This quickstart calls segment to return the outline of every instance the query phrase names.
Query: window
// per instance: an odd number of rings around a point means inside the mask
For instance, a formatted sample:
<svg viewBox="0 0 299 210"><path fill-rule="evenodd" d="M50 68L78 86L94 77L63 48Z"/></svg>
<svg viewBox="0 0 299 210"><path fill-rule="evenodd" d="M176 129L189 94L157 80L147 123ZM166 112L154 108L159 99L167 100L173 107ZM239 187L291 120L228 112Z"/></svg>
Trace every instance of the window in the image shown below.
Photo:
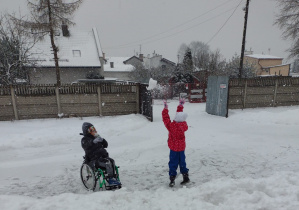
<svg viewBox="0 0 299 210"><path fill-rule="evenodd" d="M73 50L73 57L81 57L81 51L79 50Z"/></svg>

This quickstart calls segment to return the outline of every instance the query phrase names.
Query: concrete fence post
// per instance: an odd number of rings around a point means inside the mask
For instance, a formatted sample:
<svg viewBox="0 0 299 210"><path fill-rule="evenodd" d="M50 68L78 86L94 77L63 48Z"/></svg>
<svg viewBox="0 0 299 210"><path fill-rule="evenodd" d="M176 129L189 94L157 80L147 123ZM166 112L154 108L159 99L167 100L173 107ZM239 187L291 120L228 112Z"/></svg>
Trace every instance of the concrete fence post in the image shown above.
<svg viewBox="0 0 299 210"><path fill-rule="evenodd" d="M136 84L136 112L138 115L140 108L140 101L139 103L140 99L140 95L139 97L140 89L140 83Z"/></svg>
<svg viewBox="0 0 299 210"><path fill-rule="evenodd" d="M10 87L11 91L11 93L13 108L14 112L15 120L19 120L19 118L17 108L16 102L15 93L13 86Z"/></svg>
<svg viewBox="0 0 299 210"><path fill-rule="evenodd" d="M245 81L244 95L243 104L243 108L245 109L246 108L246 104L247 90L247 78Z"/></svg>
<svg viewBox="0 0 299 210"><path fill-rule="evenodd" d="M99 86L97 87L98 101L98 106L99 116L102 116L102 107L101 92L101 86Z"/></svg>
<svg viewBox="0 0 299 210"><path fill-rule="evenodd" d="M58 115L61 114L61 104L59 91L59 87L57 85L55 89L55 90L57 102L58 111Z"/></svg>
<svg viewBox="0 0 299 210"><path fill-rule="evenodd" d="M278 80L277 78L275 81L274 97L273 100L273 107L276 107L276 102L277 94Z"/></svg>

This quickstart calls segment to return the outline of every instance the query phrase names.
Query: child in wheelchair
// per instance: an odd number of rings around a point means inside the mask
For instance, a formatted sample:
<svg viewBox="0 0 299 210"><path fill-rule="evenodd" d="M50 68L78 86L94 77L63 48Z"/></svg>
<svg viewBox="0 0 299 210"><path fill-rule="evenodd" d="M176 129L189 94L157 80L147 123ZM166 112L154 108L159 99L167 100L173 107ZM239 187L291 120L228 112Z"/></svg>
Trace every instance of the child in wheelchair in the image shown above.
<svg viewBox="0 0 299 210"><path fill-rule="evenodd" d="M94 164L94 167L97 168L105 169L107 173L107 181L110 187L111 186L120 186L121 184L116 177L117 175L115 169L115 163L113 159L109 157L109 155L105 148L109 147L108 146L108 142L98 134L95 128L91 123L85 122L82 124L83 137L81 141L81 145L85 152L85 160Z"/></svg>

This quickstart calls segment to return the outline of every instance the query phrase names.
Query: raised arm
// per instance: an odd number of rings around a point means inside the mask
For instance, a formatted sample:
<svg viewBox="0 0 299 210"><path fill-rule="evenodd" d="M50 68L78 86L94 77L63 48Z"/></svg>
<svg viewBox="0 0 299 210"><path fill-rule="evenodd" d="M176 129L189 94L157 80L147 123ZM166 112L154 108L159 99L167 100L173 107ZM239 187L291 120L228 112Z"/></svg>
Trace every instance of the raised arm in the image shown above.
<svg viewBox="0 0 299 210"><path fill-rule="evenodd" d="M170 130L170 126L171 122L168 111L168 108L167 101L164 101L164 108L162 112L162 117L165 127L169 130Z"/></svg>

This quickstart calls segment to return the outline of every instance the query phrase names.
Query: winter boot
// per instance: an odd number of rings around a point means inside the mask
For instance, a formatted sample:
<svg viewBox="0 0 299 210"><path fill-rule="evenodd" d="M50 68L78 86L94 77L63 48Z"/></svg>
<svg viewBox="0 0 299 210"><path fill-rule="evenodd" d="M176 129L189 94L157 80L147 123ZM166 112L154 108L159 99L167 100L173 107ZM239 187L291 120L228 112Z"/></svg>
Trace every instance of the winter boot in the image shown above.
<svg viewBox="0 0 299 210"><path fill-rule="evenodd" d="M108 181L109 186L118 186L122 184L115 178L109 178Z"/></svg>
<svg viewBox="0 0 299 210"><path fill-rule="evenodd" d="M170 181L169 186L172 187L175 185L175 180L176 176L170 176Z"/></svg>
<svg viewBox="0 0 299 210"><path fill-rule="evenodd" d="M183 176L183 181L179 184L183 184L182 185L187 183L191 181L190 180L187 172L186 174L182 174Z"/></svg>

